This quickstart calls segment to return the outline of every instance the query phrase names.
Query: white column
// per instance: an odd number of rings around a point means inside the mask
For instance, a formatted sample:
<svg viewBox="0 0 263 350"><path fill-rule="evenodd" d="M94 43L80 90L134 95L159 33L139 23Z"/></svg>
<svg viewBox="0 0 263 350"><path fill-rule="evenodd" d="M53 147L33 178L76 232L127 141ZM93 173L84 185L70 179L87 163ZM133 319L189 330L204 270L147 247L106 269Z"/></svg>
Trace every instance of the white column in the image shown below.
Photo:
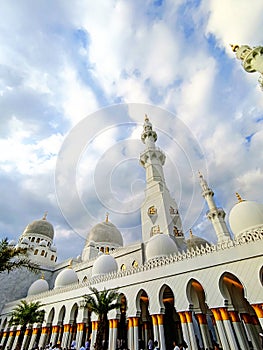
<svg viewBox="0 0 263 350"><path fill-rule="evenodd" d="M92 330L91 339L91 343L90 345L91 349L94 349L94 346L96 339L98 325L98 321L92 321Z"/></svg>
<svg viewBox="0 0 263 350"><path fill-rule="evenodd" d="M1 342L2 345L6 345L7 341L8 341L9 333L9 325L7 324L3 332L3 334Z"/></svg>
<svg viewBox="0 0 263 350"><path fill-rule="evenodd" d="M113 346L112 350L115 350L116 349L117 339L118 325L118 321L117 319L113 319L112 322L112 342Z"/></svg>
<svg viewBox="0 0 263 350"><path fill-rule="evenodd" d="M11 350L15 349L16 345L17 345L18 341L21 331L21 326L18 326L18 329L16 331L15 337ZM2 345L4 342L2 337L2 339Z"/></svg>
<svg viewBox="0 0 263 350"><path fill-rule="evenodd" d="M135 350L139 350L139 331L138 333L139 318L137 317L133 317L133 326L134 340L133 345L134 345L133 349Z"/></svg>
<svg viewBox="0 0 263 350"><path fill-rule="evenodd" d="M31 328L27 328L25 331L22 344L21 349L22 350L27 350L30 339L31 332Z"/></svg>
<svg viewBox="0 0 263 350"><path fill-rule="evenodd" d="M50 327L42 327L41 334L39 342L39 347L40 347L44 348L46 345L47 339L49 328Z"/></svg>
<svg viewBox="0 0 263 350"><path fill-rule="evenodd" d="M109 321L109 332L108 347L109 350L114 350L115 348L114 349L113 338L113 321L111 318Z"/></svg>
<svg viewBox="0 0 263 350"><path fill-rule="evenodd" d="M64 324L63 327L64 327L62 339L61 343L61 347L64 348L68 348L69 346L69 341L70 329L71 325L69 324Z"/></svg>
<svg viewBox="0 0 263 350"><path fill-rule="evenodd" d="M235 338L231 324L231 320L229 318L228 311L224 308L220 308L220 311L224 326L228 339L228 340L231 350L238 350L239 348Z"/></svg>
<svg viewBox="0 0 263 350"><path fill-rule="evenodd" d="M58 335L59 331L59 327L57 324L56 326L52 326L52 332L50 342L53 344L51 345L55 345L57 342Z"/></svg>
<svg viewBox="0 0 263 350"><path fill-rule="evenodd" d="M243 325L239 318L238 313L239 312L234 311L230 311L228 312L231 319L232 323L235 333L236 336L240 346L243 349L248 349L249 347L249 346L245 331L244 330Z"/></svg>
<svg viewBox="0 0 263 350"><path fill-rule="evenodd" d="M220 340L222 346L224 350L231 350L229 346L227 337L222 320L220 310L218 309L213 309L211 310L214 316L218 333Z"/></svg>
<svg viewBox="0 0 263 350"><path fill-rule="evenodd" d="M85 326L83 322L79 323L77 325L76 344L76 348L79 349L82 345L85 346L83 339L84 328Z"/></svg>
<svg viewBox="0 0 263 350"><path fill-rule="evenodd" d="M192 317L192 312L188 311L185 311L185 315L187 323L187 324L189 335L191 347L190 349L194 350L198 348L197 345L194 329Z"/></svg>
<svg viewBox="0 0 263 350"><path fill-rule="evenodd" d="M195 315L198 321L202 338L202 339L204 346L205 349L208 349L212 347L212 343L210 337L208 329L206 315L201 313Z"/></svg>
<svg viewBox="0 0 263 350"><path fill-rule="evenodd" d="M188 330L186 317L184 312L179 312L180 319L183 333L183 338L187 344L189 348L189 350L191 350L191 346L189 332Z"/></svg>
<svg viewBox="0 0 263 350"><path fill-rule="evenodd" d="M12 345L14 341L16 333L16 328L17 327L13 326L10 328L9 335L8 339L6 343L6 349L8 346L11 350L12 346ZM2 342L1 343L2 345Z"/></svg>
<svg viewBox="0 0 263 350"><path fill-rule="evenodd" d="M37 327L33 328L32 333L32 334L29 345L28 344L28 348L29 350L33 349L34 345L36 345L38 344L35 344L36 342L37 337L39 329L40 328Z"/></svg>
<svg viewBox="0 0 263 350"><path fill-rule="evenodd" d="M164 318L163 314L158 314L160 315L157 315L158 326L159 334L159 341L160 339L159 344L160 350L166 350L165 339L164 333L163 318Z"/></svg>
<svg viewBox="0 0 263 350"><path fill-rule="evenodd" d="M160 340L158 326L158 322L157 315L151 315L152 319L153 326L154 340L153 338L154 342L156 339L160 345Z"/></svg>
<svg viewBox="0 0 263 350"><path fill-rule="evenodd" d="M134 344L133 343L134 339L133 324L133 319L134 318L130 317L128 319L128 347L129 349L133 349Z"/></svg>
<svg viewBox="0 0 263 350"><path fill-rule="evenodd" d="M241 314L242 319L245 325L247 331L250 337L250 339L252 343L254 348L256 349L260 349L261 347L260 340L260 336L257 334L256 336L254 330L254 325L252 324L251 317L249 314L243 313L245 314Z"/></svg>

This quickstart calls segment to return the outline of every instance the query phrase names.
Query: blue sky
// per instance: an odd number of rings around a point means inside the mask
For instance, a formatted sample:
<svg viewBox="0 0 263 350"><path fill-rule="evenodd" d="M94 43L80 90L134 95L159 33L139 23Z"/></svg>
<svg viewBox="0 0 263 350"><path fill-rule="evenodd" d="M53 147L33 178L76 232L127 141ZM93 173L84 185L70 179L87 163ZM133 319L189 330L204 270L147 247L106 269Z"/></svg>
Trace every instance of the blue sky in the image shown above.
<svg viewBox="0 0 263 350"><path fill-rule="evenodd" d="M126 243L140 239L140 220L139 209L144 193L144 170L139 165L137 159L143 148L140 138L144 114L148 114L158 133L158 144L166 154L165 174L170 191L178 203L186 237L191 227L194 233L215 242L215 233L205 217L206 208L198 186L197 169L202 171L215 191L216 201L228 213L236 201L234 194L237 190L246 199L262 202L262 150L263 96L258 84L258 73L246 74L228 44L262 45L262 25L263 3L257 0L248 8L246 0L166 1L20 1L0 1L1 14L0 33L0 191L0 236L16 240L29 222L42 217L44 211L48 210L48 218L55 228L55 241L60 259L80 254L89 230L94 224L103 220L106 212L110 213L110 220L120 228ZM58 177L64 166L72 172L69 179L73 185L60 192ZM65 165L58 162L58 154L68 157ZM68 168L72 160L74 167Z"/></svg>

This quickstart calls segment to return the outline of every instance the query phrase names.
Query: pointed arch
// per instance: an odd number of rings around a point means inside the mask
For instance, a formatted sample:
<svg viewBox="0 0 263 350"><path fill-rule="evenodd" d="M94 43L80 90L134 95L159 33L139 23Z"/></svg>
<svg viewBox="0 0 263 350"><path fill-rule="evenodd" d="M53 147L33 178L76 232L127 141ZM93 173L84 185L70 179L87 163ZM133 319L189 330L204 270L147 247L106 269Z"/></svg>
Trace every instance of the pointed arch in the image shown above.
<svg viewBox="0 0 263 350"><path fill-rule="evenodd" d="M200 282L195 279L191 278L193 279L190 279L187 285L186 292L189 303L193 309L193 310L204 313L205 314L207 313L208 307L206 301L206 296L205 291L203 287Z"/></svg>
<svg viewBox="0 0 263 350"><path fill-rule="evenodd" d="M66 311L65 305L63 305L60 310L59 313L58 318L58 322L59 324L63 324L64 322L65 315Z"/></svg>
<svg viewBox="0 0 263 350"><path fill-rule="evenodd" d="M55 311L54 307L53 306L49 313L47 317L47 322L46 320L47 325L51 325L54 319Z"/></svg>

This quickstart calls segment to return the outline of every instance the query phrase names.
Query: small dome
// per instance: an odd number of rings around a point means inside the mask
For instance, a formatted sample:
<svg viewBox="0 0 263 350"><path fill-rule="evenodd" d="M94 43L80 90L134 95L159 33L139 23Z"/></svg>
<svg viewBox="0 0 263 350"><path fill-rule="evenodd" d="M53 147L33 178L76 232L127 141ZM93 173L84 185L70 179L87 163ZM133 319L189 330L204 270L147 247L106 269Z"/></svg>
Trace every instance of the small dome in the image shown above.
<svg viewBox="0 0 263 350"><path fill-rule="evenodd" d="M172 254L179 252L175 242L175 241L166 234L157 234L153 236L152 236L148 242L146 246L146 256L147 260L151 260L151 259L163 257Z"/></svg>
<svg viewBox="0 0 263 350"><path fill-rule="evenodd" d="M43 218L40 220L36 220L29 224L25 229L23 233L23 235L34 234L40 234L45 236L52 240L53 240L54 234L54 229L52 225L46 220L46 213Z"/></svg>
<svg viewBox="0 0 263 350"><path fill-rule="evenodd" d="M259 226L263 226L263 205L252 201L241 201L235 205L231 210L229 214L229 223L232 231L236 238L245 231L251 229L255 228Z"/></svg>
<svg viewBox="0 0 263 350"><path fill-rule="evenodd" d="M54 287L55 289L69 285L69 284L78 283L78 277L76 272L70 268L66 268L59 273L56 278Z"/></svg>
<svg viewBox="0 0 263 350"><path fill-rule="evenodd" d="M28 238L24 237L21 242L21 244L26 244L27 246L30 242Z"/></svg>
<svg viewBox="0 0 263 350"><path fill-rule="evenodd" d="M204 247L208 244L209 245L211 244L206 240L205 239L192 234L191 234L190 238L186 240L187 247L190 251L191 248L196 248L196 247L200 248L201 246L205 246Z"/></svg>
<svg viewBox="0 0 263 350"><path fill-rule="evenodd" d="M53 244L50 248L51 251L56 252L57 252L57 249Z"/></svg>
<svg viewBox="0 0 263 350"><path fill-rule="evenodd" d="M12 247L17 245L15 244L17 244L15 240L10 240L8 244L10 246Z"/></svg>
<svg viewBox="0 0 263 350"><path fill-rule="evenodd" d="M42 246L46 247L47 245L47 241L45 240L41 240L39 244L41 246Z"/></svg>
<svg viewBox="0 0 263 350"><path fill-rule="evenodd" d="M35 281L31 284L31 285L28 290L27 296L35 295L41 293L45 292L49 290L49 286L47 281L43 279L39 279Z"/></svg>
<svg viewBox="0 0 263 350"><path fill-rule="evenodd" d="M88 242L92 241L96 243L110 243L119 246L123 246L123 240L122 236L120 232L115 225L108 221L107 221L96 224L90 231L88 237Z"/></svg>
<svg viewBox="0 0 263 350"><path fill-rule="evenodd" d="M118 266L116 261L113 256L112 256L108 254L100 254L94 263L92 269L92 277L95 277L99 275L102 275L117 271L118 270Z"/></svg>

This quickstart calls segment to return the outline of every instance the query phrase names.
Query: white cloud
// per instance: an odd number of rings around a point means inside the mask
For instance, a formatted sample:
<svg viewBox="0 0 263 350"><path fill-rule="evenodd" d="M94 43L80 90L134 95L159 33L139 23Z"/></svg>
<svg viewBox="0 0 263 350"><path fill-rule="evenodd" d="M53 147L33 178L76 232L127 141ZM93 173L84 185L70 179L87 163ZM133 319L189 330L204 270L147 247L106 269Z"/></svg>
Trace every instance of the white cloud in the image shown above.
<svg viewBox="0 0 263 350"><path fill-rule="evenodd" d="M203 9L208 17L208 21L206 30L207 34L212 34L217 38L219 45L223 45L225 47L229 47L229 44L241 44L257 45L262 41L261 30L261 21L263 10L263 4L261 0L254 0L252 4L248 4L247 0L221 0L220 2L216 0L212 0L203 2Z"/></svg>

